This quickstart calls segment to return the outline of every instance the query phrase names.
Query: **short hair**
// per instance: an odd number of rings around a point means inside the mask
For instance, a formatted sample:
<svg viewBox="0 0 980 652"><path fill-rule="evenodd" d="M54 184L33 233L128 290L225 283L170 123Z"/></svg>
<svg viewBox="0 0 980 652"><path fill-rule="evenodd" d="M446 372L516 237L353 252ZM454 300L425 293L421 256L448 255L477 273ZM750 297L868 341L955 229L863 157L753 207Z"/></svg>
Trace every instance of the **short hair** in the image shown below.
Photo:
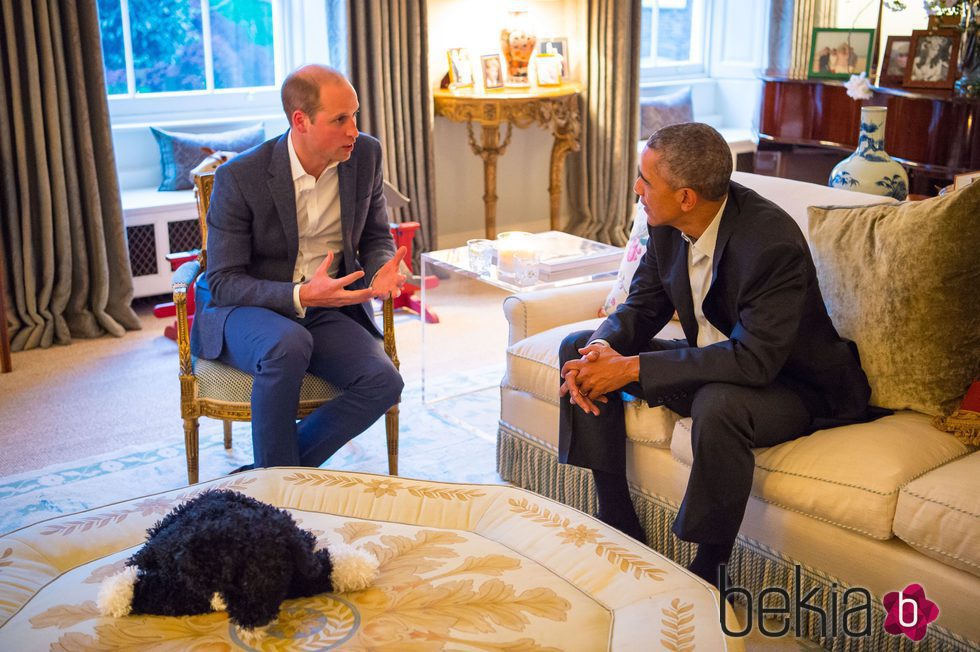
<svg viewBox="0 0 980 652"><path fill-rule="evenodd" d="M711 201L718 201L727 194L733 167L730 148L719 132L707 124L691 122L666 126L657 131L647 140L646 147L660 154L659 173L672 189L691 188L700 196Z"/></svg>
<svg viewBox="0 0 980 652"><path fill-rule="evenodd" d="M292 126L292 115L295 110L300 110L312 119L321 108L320 99L320 87L326 81L334 81L339 82L347 79L339 71L332 67L318 64L311 64L297 69L288 75L284 81L281 90L281 97L283 108L290 126Z"/></svg>

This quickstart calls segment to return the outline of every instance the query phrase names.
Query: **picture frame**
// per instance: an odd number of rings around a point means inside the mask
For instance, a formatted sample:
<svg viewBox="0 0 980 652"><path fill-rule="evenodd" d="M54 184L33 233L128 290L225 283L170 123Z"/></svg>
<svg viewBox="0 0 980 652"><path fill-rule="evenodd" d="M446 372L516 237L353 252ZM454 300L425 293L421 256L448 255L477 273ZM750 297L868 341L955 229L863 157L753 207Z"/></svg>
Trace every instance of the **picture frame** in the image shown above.
<svg viewBox="0 0 980 652"><path fill-rule="evenodd" d="M811 49L807 71L807 78L837 79L846 80L853 74L868 73L870 68L875 33L875 29L856 28L852 29L842 28L812 28Z"/></svg>
<svg viewBox="0 0 980 652"><path fill-rule="evenodd" d="M482 81L485 90L492 90L501 89L505 86L504 77L504 68L500 52L482 54L480 58L481 63Z"/></svg>
<svg viewBox="0 0 980 652"><path fill-rule="evenodd" d="M937 30L913 30L911 38L908 60L903 82L903 87L914 88L924 88L951 89L957 77L957 65L960 40L960 32L955 29L941 29Z"/></svg>
<svg viewBox="0 0 980 652"><path fill-rule="evenodd" d="M459 88L471 87L474 85L473 72L468 50L465 48L460 47L447 50L447 58L449 65L450 89Z"/></svg>
<svg viewBox="0 0 980 652"><path fill-rule="evenodd" d="M562 68L561 72L562 78L567 78L569 73L568 44L568 37L547 37L538 41L538 53L542 54L553 53L560 55L562 58Z"/></svg>
<svg viewBox="0 0 980 652"><path fill-rule="evenodd" d="M879 76L879 84L891 86L901 86L903 82L911 40L911 36L889 36L887 42Z"/></svg>
<svg viewBox="0 0 980 652"><path fill-rule="evenodd" d="M954 175L953 190L959 190L973 183L980 182L980 171L975 171L966 173Z"/></svg>
<svg viewBox="0 0 980 652"><path fill-rule="evenodd" d="M558 86L562 84L563 77L562 73L563 69L563 64L562 57L556 53L552 52L538 53L534 58L537 86Z"/></svg>

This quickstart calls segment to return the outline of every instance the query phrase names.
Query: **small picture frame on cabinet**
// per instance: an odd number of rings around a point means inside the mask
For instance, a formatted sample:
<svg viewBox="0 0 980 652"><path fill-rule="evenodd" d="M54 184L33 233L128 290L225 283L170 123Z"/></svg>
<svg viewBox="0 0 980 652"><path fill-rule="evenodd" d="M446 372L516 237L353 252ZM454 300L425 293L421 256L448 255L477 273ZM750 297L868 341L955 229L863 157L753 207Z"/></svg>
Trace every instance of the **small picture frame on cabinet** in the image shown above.
<svg viewBox="0 0 980 652"><path fill-rule="evenodd" d="M942 29L938 30L914 30L911 37L908 59L902 86L912 88L952 88L957 76L957 60L961 35L957 29Z"/></svg>
<svg viewBox="0 0 980 652"><path fill-rule="evenodd" d="M909 55L911 36L889 36L881 66L881 71L879 75L879 85L898 87L902 85Z"/></svg>

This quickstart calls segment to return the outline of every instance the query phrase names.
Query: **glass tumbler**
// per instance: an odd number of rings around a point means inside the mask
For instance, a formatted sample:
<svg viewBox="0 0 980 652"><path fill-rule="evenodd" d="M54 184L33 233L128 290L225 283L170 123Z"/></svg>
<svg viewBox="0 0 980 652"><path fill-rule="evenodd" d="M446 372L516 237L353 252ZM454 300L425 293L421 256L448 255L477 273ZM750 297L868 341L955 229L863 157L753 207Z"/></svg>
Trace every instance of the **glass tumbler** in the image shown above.
<svg viewBox="0 0 980 652"><path fill-rule="evenodd" d="M539 282L540 274L540 261L538 253L532 250L520 250L514 252L513 256L514 264L514 274L516 284L523 286L535 285Z"/></svg>
<svg viewBox="0 0 980 652"><path fill-rule="evenodd" d="M472 239L467 241L468 264L471 270L475 273L482 276L489 275L492 264L494 251L494 241L486 239Z"/></svg>

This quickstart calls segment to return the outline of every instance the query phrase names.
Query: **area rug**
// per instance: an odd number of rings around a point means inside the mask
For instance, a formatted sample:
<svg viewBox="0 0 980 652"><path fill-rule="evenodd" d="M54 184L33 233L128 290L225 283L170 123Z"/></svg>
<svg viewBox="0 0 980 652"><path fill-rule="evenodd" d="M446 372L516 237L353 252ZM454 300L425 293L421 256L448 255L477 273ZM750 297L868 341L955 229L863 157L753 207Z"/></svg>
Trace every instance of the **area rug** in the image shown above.
<svg viewBox="0 0 980 652"><path fill-rule="evenodd" d="M0 534L49 518L148 494L179 488L187 484L182 431L177 427L173 439L152 446L132 447L105 455L91 457L30 472L0 478ZM399 475L412 478L471 483L503 483L495 471L495 437L499 408L499 382L503 372L499 366L445 376L437 382L450 388L491 387L442 401L431 407L423 406L418 385L406 385L400 408ZM202 418L200 437L200 480L218 478L252 460L250 424L234 423L232 450L224 450L221 424ZM323 464L323 468L387 474L387 453L383 419L353 440Z"/></svg>

